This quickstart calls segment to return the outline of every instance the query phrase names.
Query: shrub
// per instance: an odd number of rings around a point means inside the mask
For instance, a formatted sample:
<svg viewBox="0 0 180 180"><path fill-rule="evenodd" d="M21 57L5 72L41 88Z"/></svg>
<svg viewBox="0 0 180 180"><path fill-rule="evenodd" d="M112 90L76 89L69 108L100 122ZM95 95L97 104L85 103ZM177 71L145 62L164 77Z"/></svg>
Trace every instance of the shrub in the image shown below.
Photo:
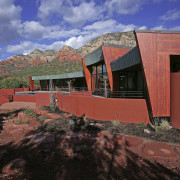
<svg viewBox="0 0 180 180"><path fill-rule="evenodd" d="M15 121L16 124L23 124L23 122L21 120L17 119Z"/></svg>
<svg viewBox="0 0 180 180"><path fill-rule="evenodd" d="M37 117L36 116L36 114L35 114L33 109L26 109L24 110L23 111L23 112L33 118Z"/></svg>
<svg viewBox="0 0 180 180"><path fill-rule="evenodd" d="M171 129L173 127L171 127L166 119L162 119L164 120L161 120L160 127L160 129L167 130Z"/></svg>
<svg viewBox="0 0 180 180"><path fill-rule="evenodd" d="M19 88L28 87L28 83L24 80L20 78L12 78L10 79L4 79L0 81L0 89L4 89L15 88Z"/></svg>
<svg viewBox="0 0 180 180"><path fill-rule="evenodd" d="M82 117L83 120L86 124L87 120L87 115L85 113Z"/></svg>
<svg viewBox="0 0 180 180"><path fill-rule="evenodd" d="M52 111L56 111L57 107L56 104L52 103L50 106L50 107Z"/></svg>
<svg viewBox="0 0 180 180"><path fill-rule="evenodd" d="M42 109L44 110L45 109L45 105L43 105L39 108Z"/></svg>
<svg viewBox="0 0 180 180"><path fill-rule="evenodd" d="M40 122L41 121L45 121L43 120L49 119L47 117L43 116L41 117L39 117Z"/></svg>
<svg viewBox="0 0 180 180"><path fill-rule="evenodd" d="M113 121L112 123L114 127L116 127L120 125L120 122L118 121Z"/></svg>
<svg viewBox="0 0 180 180"><path fill-rule="evenodd" d="M141 126L145 126L146 125L142 122L138 124Z"/></svg>

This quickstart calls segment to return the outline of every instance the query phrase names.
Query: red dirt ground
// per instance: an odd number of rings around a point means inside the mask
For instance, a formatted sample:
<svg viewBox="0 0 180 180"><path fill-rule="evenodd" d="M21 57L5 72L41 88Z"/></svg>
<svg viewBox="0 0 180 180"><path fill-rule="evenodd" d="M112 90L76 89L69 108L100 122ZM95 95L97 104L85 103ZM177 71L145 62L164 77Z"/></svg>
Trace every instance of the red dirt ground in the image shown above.
<svg viewBox="0 0 180 180"><path fill-rule="evenodd" d="M16 118L27 117L17 111L26 105L24 104L25 103L12 104L11 102L10 106L6 105L0 107L0 112L7 110L7 113L14 111L18 117L12 117L8 119L8 114L1 114L1 118L3 118L3 129L0 133L0 180L13 179L13 180L26 179L48 180L89 179L128 179L169 179L173 180L180 178L180 145L175 145L153 141L142 138L119 134L114 134L104 131L95 133L81 132L68 132L61 134L46 132L41 132L38 128L39 123L35 119L27 124L16 124ZM45 113L49 115L49 120L56 117L49 113ZM28 104L28 106L34 107L33 103ZM17 110L15 111L9 107L11 106Z"/></svg>

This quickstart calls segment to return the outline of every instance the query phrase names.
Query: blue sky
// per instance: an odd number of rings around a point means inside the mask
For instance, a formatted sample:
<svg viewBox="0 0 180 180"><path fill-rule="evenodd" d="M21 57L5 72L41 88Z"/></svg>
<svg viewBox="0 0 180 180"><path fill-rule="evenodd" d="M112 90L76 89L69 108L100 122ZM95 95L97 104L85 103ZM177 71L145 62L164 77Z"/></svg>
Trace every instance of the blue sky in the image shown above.
<svg viewBox="0 0 180 180"><path fill-rule="evenodd" d="M63 47L64 44L75 48L79 48L87 42L105 33L122 32L136 29L147 30L153 29L160 30L173 30L180 31L180 0L0 0L0 60L5 59L17 54L28 54L37 48L43 50L50 49L54 49L58 50Z"/></svg>

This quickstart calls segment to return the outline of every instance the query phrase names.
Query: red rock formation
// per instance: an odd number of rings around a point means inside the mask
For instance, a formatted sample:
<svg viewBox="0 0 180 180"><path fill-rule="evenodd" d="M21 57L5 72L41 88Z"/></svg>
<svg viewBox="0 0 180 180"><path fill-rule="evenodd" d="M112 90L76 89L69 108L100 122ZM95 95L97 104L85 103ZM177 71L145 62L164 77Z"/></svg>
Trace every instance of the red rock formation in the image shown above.
<svg viewBox="0 0 180 180"><path fill-rule="evenodd" d="M59 62L63 62L70 61L70 62L75 61L81 61L81 59L82 59L80 55L75 52L74 49L68 46L63 46L63 48L61 49L56 53L55 58L58 58Z"/></svg>

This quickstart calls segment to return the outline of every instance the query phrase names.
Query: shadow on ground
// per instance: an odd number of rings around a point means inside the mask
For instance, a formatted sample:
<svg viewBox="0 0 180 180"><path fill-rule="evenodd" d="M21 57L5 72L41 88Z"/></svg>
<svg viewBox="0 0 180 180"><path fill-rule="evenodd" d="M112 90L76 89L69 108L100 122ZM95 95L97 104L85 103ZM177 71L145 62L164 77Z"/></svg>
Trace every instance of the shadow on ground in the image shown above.
<svg viewBox="0 0 180 180"><path fill-rule="evenodd" d="M72 133L54 134L54 139L50 142L33 142L32 139L26 139L15 145L12 143L0 146L0 171L1 173L4 166L11 161L17 158L22 158L27 162L22 171L13 175L3 176L5 175L0 174L0 179L23 179L30 180L28 179L37 180L63 180L100 179L116 180L121 179L133 179L137 180L142 179L176 179L180 178L180 174L174 171L172 171L158 163L140 157L124 146L120 135L109 135L105 133L99 133L90 131L92 133L80 133L74 132Z"/></svg>

